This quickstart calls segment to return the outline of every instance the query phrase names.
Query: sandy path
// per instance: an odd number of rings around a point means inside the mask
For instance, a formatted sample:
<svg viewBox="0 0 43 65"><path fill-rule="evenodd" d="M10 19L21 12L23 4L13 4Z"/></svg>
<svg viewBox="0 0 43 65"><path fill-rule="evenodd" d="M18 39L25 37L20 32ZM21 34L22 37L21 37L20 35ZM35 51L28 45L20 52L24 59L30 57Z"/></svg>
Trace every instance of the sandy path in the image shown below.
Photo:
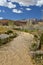
<svg viewBox="0 0 43 65"><path fill-rule="evenodd" d="M0 65L30 65L28 64L33 65L31 61L31 59L28 53L29 51L29 46L33 38L34 37L30 34L22 32L21 35L20 33L18 37L17 37L12 41L8 44L3 46L4 47L0 48Z"/></svg>

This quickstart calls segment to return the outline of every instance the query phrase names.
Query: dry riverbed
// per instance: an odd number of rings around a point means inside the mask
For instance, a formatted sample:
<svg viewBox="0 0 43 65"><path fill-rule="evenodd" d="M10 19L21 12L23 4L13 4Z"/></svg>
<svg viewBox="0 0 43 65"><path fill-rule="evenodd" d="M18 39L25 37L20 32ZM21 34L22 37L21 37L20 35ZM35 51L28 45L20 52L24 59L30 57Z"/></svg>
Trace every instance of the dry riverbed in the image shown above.
<svg viewBox="0 0 43 65"><path fill-rule="evenodd" d="M18 37L14 38L12 42L11 40L11 42L7 44L2 46L0 49L0 65L33 65L31 61L31 58L29 54L29 47L33 39L33 35L29 34L30 33L21 32Z"/></svg>

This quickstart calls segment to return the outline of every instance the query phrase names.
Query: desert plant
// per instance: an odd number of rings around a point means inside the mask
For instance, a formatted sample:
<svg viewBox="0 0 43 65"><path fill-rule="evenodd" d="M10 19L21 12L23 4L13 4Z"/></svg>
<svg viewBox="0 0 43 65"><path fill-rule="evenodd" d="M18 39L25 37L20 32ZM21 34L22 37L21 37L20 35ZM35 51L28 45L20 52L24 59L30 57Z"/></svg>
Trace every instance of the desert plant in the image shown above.
<svg viewBox="0 0 43 65"><path fill-rule="evenodd" d="M9 34L9 35L8 34L3 34L3 37L0 38L0 47L1 45L5 44L11 41L11 40L13 40L13 38L17 37L17 33ZM8 37L4 37L4 35L6 35L7 36L8 35ZM11 32L12 33L12 32Z"/></svg>
<svg viewBox="0 0 43 65"><path fill-rule="evenodd" d="M25 32L29 32L30 31L26 29L22 30Z"/></svg>
<svg viewBox="0 0 43 65"><path fill-rule="evenodd" d="M33 60L34 60L36 65L41 65L41 54L35 54L33 58Z"/></svg>
<svg viewBox="0 0 43 65"><path fill-rule="evenodd" d="M33 36L36 38L38 38L38 36L36 35Z"/></svg>
<svg viewBox="0 0 43 65"><path fill-rule="evenodd" d="M37 44L36 43L32 43L30 50L35 51L38 49Z"/></svg>
<svg viewBox="0 0 43 65"><path fill-rule="evenodd" d="M9 31L5 32L5 34L10 34L14 32L11 30L7 30Z"/></svg>
<svg viewBox="0 0 43 65"><path fill-rule="evenodd" d="M40 37L40 45L43 44L43 32Z"/></svg>
<svg viewBox="0 0 43 65"><path fill-rule="evenodd" d="M12 33L14 34L9 34L9 37L13 39L13 38L17 37L18 34L16 33Z"/></svg>

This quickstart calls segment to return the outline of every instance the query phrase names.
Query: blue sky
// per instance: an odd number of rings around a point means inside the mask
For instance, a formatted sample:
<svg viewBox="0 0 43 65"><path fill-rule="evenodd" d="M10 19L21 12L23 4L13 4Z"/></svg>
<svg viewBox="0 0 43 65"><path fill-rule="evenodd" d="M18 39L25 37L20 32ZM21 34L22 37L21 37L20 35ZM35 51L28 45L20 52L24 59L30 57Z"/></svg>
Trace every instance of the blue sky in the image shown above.
<svg viewBox="0 0 43 65"><path fill-rule="evenodd" d="M0 0L0 19L9 19L14 20L27 19L34 18L41 19L42 15L42 12L40 11L43 11L43 0L35 0L37 1L33 0L23 0L25 1L21 0L15 0L17 1L13 0Z"/></svg>

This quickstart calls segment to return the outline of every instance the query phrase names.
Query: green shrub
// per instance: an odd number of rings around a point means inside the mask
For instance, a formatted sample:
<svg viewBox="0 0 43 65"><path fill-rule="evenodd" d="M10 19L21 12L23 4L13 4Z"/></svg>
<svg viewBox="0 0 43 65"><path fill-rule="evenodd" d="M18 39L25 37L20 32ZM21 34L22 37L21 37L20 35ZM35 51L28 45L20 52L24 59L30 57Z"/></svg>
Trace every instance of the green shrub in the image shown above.
<svg viewBox="0 0 43 65"><path fill-rule="evenodd" d="M10 35L10 38L13 39L13 38L17 37L17 33L14 33Z"/></svg>
<svg viewBox="0 0 43 65"><path fill-rule="evenodd" d="M30 32L26 29L24 29L24 32Z"/></svg>
<svg viewBox="0 0 43 65"><path fill-rule="evenodd" d="M19 28L13 28L16 30L21 31L23 29Z"/></svg>
<svg viewBox="0 0 43 65"><path fill-rule="evenodd" d="M5 34L10 34L14 32L11 30L7 30L9 31L5 32Z"/></svg>
<svg viewBox="0 0 43 65"><path fill-rule="evenodd" d="M9 30L9 32L8 30L6 34L3 34L3 36L1 36L0 41L0 46L9 42L12 40L13 40L13 38L17 37L17 33L13 33L13 32ZM8 37L3 37L7 35L8 35ZM11 34L10 35L10 33L11 33Z"/></svg>
<svg viewBox="0 0 43 65"><path fill-rule="evenodd" d="M30 50L35 51L38 49L37 46L37 44L36 43L32 43Z"/></svg>
<svg viewBox="0 0 43 65"><path fill-rule="evenodd" d="M36 38L38 38L38 36L36 35L33 36Z"/></svg>
<svg viewBox="0 0 43 65"><path fill-rule="evenodd" d="M2 44L2 40L0 38L0 47Z"/></svg>
<svg viewBox="0 0 43 65"><path fill-rule="evenodd" d="M40 44L43 44L43 32L40 37Z"/></svg>
<svg viewBox="0 0 43 65"><path fill-rule="evenodd" d="M41 54L35 54L33 59L34 59L36 65L40 65L41 63Z"/></svg>

